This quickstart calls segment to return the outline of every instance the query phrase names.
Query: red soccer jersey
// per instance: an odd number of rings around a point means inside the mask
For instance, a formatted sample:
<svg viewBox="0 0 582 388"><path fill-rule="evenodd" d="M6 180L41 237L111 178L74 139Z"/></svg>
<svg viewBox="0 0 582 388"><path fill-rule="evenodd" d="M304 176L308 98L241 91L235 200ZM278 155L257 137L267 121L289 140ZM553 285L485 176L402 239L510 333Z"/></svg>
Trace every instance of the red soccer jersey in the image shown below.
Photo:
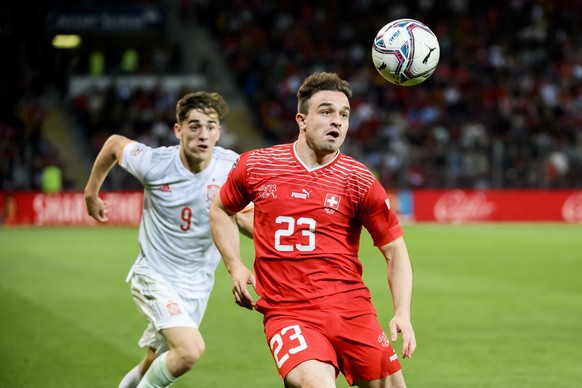
<svg viewBox="0 0 582 388"><path fill-rule="evenodd" d="M390 208L386 192L368 169L358 161L341 153L328 164L311 170L305 167L297 157L293 143L245 152L232 170L227 181L221 188L220 197L225 207L236 212L244 208L250 201L254 202L255 212L254 217L255 271L258 296L257 309L262 312L272 308L305 306L317 303L318 298L352 290L368 290L361 279L362 267L358 257L359 241L363 225L369 231L376 246L381 246L401 236L403 232L396 215Z"/></svg>

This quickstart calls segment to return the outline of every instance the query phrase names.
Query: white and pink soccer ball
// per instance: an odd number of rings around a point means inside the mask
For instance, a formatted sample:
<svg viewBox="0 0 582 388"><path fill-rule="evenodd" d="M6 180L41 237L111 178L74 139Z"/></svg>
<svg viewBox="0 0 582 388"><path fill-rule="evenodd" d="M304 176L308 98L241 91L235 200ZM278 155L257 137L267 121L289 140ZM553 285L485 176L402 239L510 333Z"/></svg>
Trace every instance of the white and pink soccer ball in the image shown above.
<svg viewBox="0 0 582 388"><path fill-rule="evenodd" d="M420 84L430 77L436 69L440 56L440 47L437 37L428 26L414 19L398 19L387 24L381 28L374 39L372 50L373 63L377 70L385 79L394 84L404 86L410 86Z"/></svg>

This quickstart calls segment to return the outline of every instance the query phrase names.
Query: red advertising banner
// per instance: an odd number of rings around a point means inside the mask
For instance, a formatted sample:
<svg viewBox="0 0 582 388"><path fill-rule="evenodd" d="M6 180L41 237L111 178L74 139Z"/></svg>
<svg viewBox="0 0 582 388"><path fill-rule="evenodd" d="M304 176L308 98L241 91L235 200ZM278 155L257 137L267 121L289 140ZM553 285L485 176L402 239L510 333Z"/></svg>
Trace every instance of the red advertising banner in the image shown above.
<svg viewBox="0 0 582 388"><path fill-rule="evenodd" d="M0 214L4 225L64 226L86 226L99 224L88 215L85 206L84 194L80 192L67 192L59 194L46 194L38 192L19 192L15 193L0 193ZM108 214L109 221L107 225L139 225L142 211L143 197L143 192L105 192L100 195L101 199L109 201L111 210Z"/></svg>
<svg viewBox="0 0 582 388"><path fill-rule="evenodd" d="M582 223L582 191L570 190L427 190L420 190L413 193L413 220L447 223L482 222L494 221L517 222L557 222Z"/></svg>
<svg viewBox="0 0 582 388"><path fill-rule="evenodd" d="M553 222L582 223L582 190L427 190L390 192L390 203L403 219L418 222L462 223L475 222ZM9 225L54 226L89 226L99 224L86 214L84 195L82 192L67 192L59 194L46 194L38 192L28 192L6 193L0 192L0 224ZM141 218L143 199L143 193L135 191L125 192L103 192L100 197L110 203L109 225L138 226Z"/></svg>

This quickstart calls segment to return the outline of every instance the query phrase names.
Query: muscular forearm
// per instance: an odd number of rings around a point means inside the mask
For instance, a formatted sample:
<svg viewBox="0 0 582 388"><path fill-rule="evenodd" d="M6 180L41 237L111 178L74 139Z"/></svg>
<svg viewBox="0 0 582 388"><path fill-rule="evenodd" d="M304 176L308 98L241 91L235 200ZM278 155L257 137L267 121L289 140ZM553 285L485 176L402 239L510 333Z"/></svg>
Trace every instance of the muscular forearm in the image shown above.
<svg viewBox="0 0 582 388"><path fill-rule="evenodd" d="M255 288L255 281L254 274L244 264L240 255L240 235L234 215L225 208L221 202L219 193L216 197L210 209L210 222L213 239L221 254L225 265L232 278L232 289L235 302L241 306L252 310L254 307L254 299L246 286L251 285Z"/></svg>
<svg viewBox="0 0 582 388"><path fill-rule="evenodd" d="M247 237L252 238L253 236L254 209L250 209L245 211L244 210L240 212L235 215L235 219L240 232Z"/></svg>
<svg viewBox="0 0 582 388"><path fill-rule="evenodd" d="M381 248L381 249L388 263L388 281L392 296L394 308L394 316L389 322L391 340L396 342L398 333L402 333L402 357L407 358L412 357L416 348L416 341L414 331L411 322L411 304L413 281L413 272L405 242L403 238L399 238Z"/></svg>
<svg viewBox="0 0 582 388"><path fill-rule="evenodd" d="M211 207L209 217L212 235L214 242L221 254L227 270L231 273L235 267L243 264L240 255L240 238L238 226L233 216L230 215L223 206L218 195Z"/></svg>
<svg viewBox="0 0 582 388"><path fill-rule="evenodd" d="M410 310L412 294L413 280L413 273L407 249L403 239L401 238L389 244L383 251L388 263L388 281L393 300L394 310L395 315L400 315L410 320Z"/></svg>

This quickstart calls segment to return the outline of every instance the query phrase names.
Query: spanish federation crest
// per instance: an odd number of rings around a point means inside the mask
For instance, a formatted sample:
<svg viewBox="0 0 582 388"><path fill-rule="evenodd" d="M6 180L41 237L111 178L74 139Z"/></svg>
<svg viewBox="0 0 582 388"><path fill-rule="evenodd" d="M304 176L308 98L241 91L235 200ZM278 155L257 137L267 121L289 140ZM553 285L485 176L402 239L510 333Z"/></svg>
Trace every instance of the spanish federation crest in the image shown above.
<svg viewBox="0 0 582 388"><path fill-rule="evenodd" d="M208 202L212 202L215 196L218 192L220 188L220 185L216 184L209 184L207 187L206 199Z"/></svg>

